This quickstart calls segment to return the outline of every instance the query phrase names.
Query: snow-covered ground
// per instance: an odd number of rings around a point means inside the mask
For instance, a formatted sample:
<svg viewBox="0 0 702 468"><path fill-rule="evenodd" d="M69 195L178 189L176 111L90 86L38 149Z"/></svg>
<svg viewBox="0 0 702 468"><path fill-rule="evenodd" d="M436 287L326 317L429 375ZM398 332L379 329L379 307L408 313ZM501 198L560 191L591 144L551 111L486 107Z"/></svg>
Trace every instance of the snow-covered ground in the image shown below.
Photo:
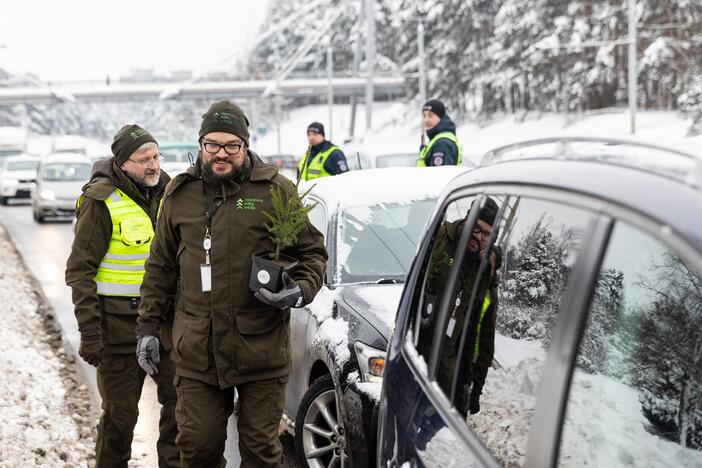
<svg viewBox="0 0 702 468"><path fill-rule="evenodd" d="M590 466L627 467L649 466L684 467L702 466L702 452L683 448L679 445L647 432L647 422L642 413L638 390L607 376L576 371L568 405L559 466L572 467ZM468 424L488 449L505 467L517 467L523 465L540 380L546 354L539 341L516 340L496 335L496 352L502 368L490 370L483 390L480 413L468 416Z"/></svg>
<svg viewBox="0 0 702 468"><path fill-rule="evenodd" d="M93 455L95 422L90 412L91 404L88 388L82 384L72 365L74 358L62 348L60 331L53 322L51 312L45 310L34 286L4 228L0 225L0 256L3 260L0 272L0 302L3 306L3 324L0 329L0 468L29 467L75 467L88 466Z"/></svg>
<svg viewBox="0 0 702 468"><path fill-rule="evenodd" d="M488 123L468 122L457 122L457 134L465 155L475 162L487 151L496 147L528 139L557 136L593 136L619 138L633 138L640 141L679 148L702 156L702 136L686 137L691 122L677 112L655 111L642 111L637 114L637 131L634 137L629 132L629 113L625 110L609 110L584 114L550 114L538 113L500 116ZM342 147L348 157L352 157L356 151L372 155L399 153L418 153L420 141L420 114L404 103L375 103L372 130L366 132L364 106L358 106L355 137L349 144L343 144L349 135L350 105L335 105L333 112L334 127L331 140ZM281 151L299 156L307 149L306 128L313 121L323 122L329 138L328 107L324 105L303 107L289 112L281 126ZM277 153L277 134L274 128L264 135L257 137L251 146L261 154Z"/></svg>

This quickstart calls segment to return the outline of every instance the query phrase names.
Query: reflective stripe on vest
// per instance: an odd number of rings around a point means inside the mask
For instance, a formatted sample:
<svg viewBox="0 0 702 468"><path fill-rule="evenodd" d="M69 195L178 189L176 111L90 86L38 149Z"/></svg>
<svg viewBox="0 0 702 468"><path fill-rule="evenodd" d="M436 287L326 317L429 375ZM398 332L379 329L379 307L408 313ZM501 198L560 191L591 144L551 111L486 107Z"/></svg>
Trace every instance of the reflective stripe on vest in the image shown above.
<svg viewBox="0 0 702 468"><path fill-rule="evenodd" d="M450 132L441 132L433 137L429 143L421 150L417 162L416 167L427 167L425 159L427 155L433 146L438 140L443 139L447 139L451 141L456 145L458 152L458 156L456 164L458 166L460 166L462 162L462 151L455 134Z"/></svg>
<svg viewBox="0 0 702 468"><path fill-rule="evenodd" d="M120 190L116 188L105 201L111 217L112 225L112 233L107 252L101 262L94 279L96 283L98 294L108 296L139 296L139 291L145 271L145 264L154 234L153 226L150 218L138 204Z"/></svg>
<svg viewBox="0 0 702 468"><path fill-rule="evenodd" d="M490 294L488 293L485 298L482 305L481 312L478 323L476 329L476 341L474 347L473 362L475 363L479 355L479 342L481 329L484 317L491 304Z"/></svg>
<svg viewBox="0 0 702 468"><path fill-rule="evenodd" d="M324 167L325 162L333 152L339 149L337 146L332 145L330 148L315 155L309 163L307 161L309 157L310 153L309 151L302 157L298 164L299 180L310 180L322 177L332 176Z"/></svg>

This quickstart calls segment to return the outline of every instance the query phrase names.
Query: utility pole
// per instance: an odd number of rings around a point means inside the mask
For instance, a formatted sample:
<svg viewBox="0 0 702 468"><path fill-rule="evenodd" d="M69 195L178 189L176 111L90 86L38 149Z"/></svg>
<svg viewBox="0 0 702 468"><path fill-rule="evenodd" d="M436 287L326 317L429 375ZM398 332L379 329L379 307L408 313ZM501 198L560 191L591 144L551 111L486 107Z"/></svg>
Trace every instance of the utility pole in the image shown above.
<svg viewBox="0 0 702 468"><path fill-rule="evenodd" d="M628 0L628 27L629 31L628 46L628 96L630 115L630 130L632 134L636 133L637 92L637 58L636 54L637 48L636 2L636 0Z"/></svg>
<svg viewBox="0 0 702 468"><path fill-rule="evenodd" d="M276 93L274 97L275 105L276 122L277 144L277 150L278 154L282 154L281 139L281 127L280 129L282 117L281 101L281 97L279 93Z"/></svg>
<svg viewBox="0 0 702 468"><path fill-rule="evenodd" d="M365 0L366 30L366 67L367 79L365 96L366 104L366 129L372 128L372 113L374 97L374 87L373 80L375 60L375 20L373 0Z"/></svg>
<svg viewBox="0 0 702 468"><path fill-rule="evenodd" d="M423 105L427 101L426 92L426 65L425 46L424 42L425 36L425 31L423 21L420 17L417 28L418 41L419 77L419 97L420 105Z"/></svg>
<svg viewBox="0 0 702 468"><path fill-rule="evenodd" d="M334 101L333 86L333 50L331 38L330 38L328 47L327 48L327 66L328 88L328 111L329 141L332 141L333 129L333 105Z"/></svg>

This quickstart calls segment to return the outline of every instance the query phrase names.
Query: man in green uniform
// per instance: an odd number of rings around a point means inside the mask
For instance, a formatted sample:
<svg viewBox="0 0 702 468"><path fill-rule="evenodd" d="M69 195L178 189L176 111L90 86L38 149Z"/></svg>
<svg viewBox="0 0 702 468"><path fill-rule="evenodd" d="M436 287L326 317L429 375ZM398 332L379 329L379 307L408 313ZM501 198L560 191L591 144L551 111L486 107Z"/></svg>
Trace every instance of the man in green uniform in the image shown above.
<svg viewBox="0 0 702 468"><path fill-rule="evenodd" d="M498 307L496 270L501 262L501 248L493 244L486 270L481 273L480 268L499 208L493 198L487 198L485 205L480 211L470 238L467 251L459 271L457 292L445 333L439 364L438 384L449 395L455 366L458 359L463 363L455 405L465 416L468 412L474 414L480 411L480 397L494 354L496 316ZM453 265L460 236L466 222L467 217L456 221L443 223L437 234L430 262L430 273L426 294L432 304L423 311L419 342L430 346L437 326L431 312L439 310L446 283ZM462 356L458 355L467 314L468 316L466 342ZM479 284L472 310L468 310L476 280ZM429 355L430 348L419 350L424 355Z"/></svg>
<svg viewBox="0 0 702 468"><path fill-rule="evenodd" d="M321 123L313 122L307 127L307 134L309 146L307 151L298 163L298 168L297 172L299 180L310 180L323 177L338 175L348 171L348 165L344 154L341 149L326 139L324 127Z"/></svg>
<svg viewBox="0 0 702 468"><path fill-rule="evenodd" d="M134 339L139 300L139 292L154 231L159 204L169 177L160 168L159 152L157 142L148 132L137 125L125 125L116 133L112 147L113 157L96 163L91 180L84 188L78 203L74 242L67 262L66 281L71 288L76 317L81 336L79 354L88 363L97 367L98 388L102 399L102 414L98 428L96 458L98 467L126 467L131 455L132 433L138 417L138 404L146 374L140 367L134 355L136 349ZM164 336L159 375L153 376L158 386L158 400L161 404L160 433L157 446L159 467L179 467L179 453L175 443L176 431L175 412L176 396L173 384L175 368L167 352L171 346L171 341Z"/></svg>
<svg viewBox="0 0 702 468"><path fill-rule="evenodd" d="M277 185L288 197L297 197L295 186L249 149L249 123L242 110L234 103L222 101L212 105L204 115L199 134L200 153L195 166L174 178L166 190L143 285L137 330L139 359L149 372L157 371L158 336L168 310L169 298L179 292L173 328L173 358L176 365L178 439L182 467L213 467L222 465L227 431L227 420L233 411L235 387L239 395L238 428L242 467L275 467L281 464L282 449L277 432L283 409L285 388L292 365L290 325L290 307L299 307L312 301L321 286L327 257L322 234L307 221L297 243L283 252L300 262L277 294L260 289L255 295L248 288L253 253L274 248L265 225L268 221L263 212L273 213L271 189Z"/></svg>

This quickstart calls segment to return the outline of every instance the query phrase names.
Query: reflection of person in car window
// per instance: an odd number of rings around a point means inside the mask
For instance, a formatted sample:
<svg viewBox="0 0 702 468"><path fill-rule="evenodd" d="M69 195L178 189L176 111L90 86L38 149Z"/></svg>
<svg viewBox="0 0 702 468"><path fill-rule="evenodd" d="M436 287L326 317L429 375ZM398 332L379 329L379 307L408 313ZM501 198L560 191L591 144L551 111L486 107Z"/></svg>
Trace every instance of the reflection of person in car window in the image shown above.
<svg viewBox="0 0 702 468"><path fill-rule="evenodd" d="M446 394L450 396L454 369L459 358L462 363L458 378L455 406L465 415L480 412L479 400L489 367L493 361L496 310L498 306L497 297L496 270L499 266L501 253L499 247L488 248L488 243L498 211L498 204L488 197L485 204L480 212L469 241L468 248L460 269L457 285L460 289L451 295L456 303L449 306L449 314L439 363L438 382ZM425 295L427 299L425 308L422 312L422 324L418 343L421 355L428 355L433 341L435 322L433 312L439 310L442 297L454 259L454 254L467 218L445 223L439 228L429 263L429 274ZM480 281L468 322L468 328L462 358L458 355L468 309L475 282L478 277ZM484 272L480 272L481 260L490 251Z"/></svg>

